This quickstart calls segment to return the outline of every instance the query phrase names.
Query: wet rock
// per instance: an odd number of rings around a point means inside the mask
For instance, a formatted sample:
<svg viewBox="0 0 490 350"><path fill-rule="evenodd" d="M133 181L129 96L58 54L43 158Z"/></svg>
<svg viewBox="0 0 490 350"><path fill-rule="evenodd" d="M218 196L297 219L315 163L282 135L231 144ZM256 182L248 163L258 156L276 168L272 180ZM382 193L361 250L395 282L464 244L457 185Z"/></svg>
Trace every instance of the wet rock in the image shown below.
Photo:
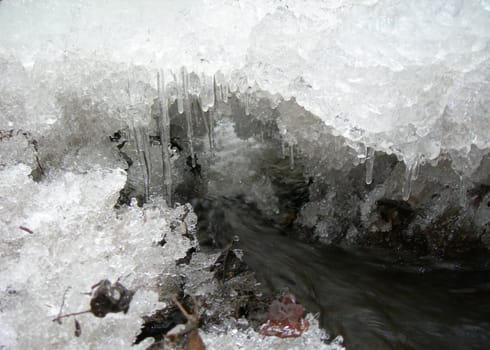
<svg viewBox="0 0 490 350"><path fill-rule="evenodd" d="M210 268L210 272L214 272L214 277L219 281L223 281L228 280L248 270L248 267L242 258L243 256L243 252L237 249L232 249L234 244L237 241L233 240L222 252L214 263Z"/></svg>
<svg viewBox="0 0 490 350"><path fill-rule="evenodd" d="M186 255L185 257L180 259L176 260L176 265L187 264L187 266L190 262L192 258L192 256L196 251L196 247L192 247L187 250Z"/></svg>

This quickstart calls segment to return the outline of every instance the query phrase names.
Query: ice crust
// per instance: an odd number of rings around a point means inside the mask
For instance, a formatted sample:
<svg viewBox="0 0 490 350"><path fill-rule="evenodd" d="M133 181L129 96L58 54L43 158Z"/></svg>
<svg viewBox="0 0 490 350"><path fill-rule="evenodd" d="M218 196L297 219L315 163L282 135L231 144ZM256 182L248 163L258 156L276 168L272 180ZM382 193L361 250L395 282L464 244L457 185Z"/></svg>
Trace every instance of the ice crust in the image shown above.
<svg viewBox="0 0 490 350"><path fill-rule="evenodd" d="M182 258L191 244L189 240L170 231L167 222L177 215L179 210L170 210L163 207L131 208L118 214L112 208L126 179L125 173L118 169L113 170L101 169L86 174L62 173L47 183L37 184L29 178L30 168L24 165L17 165L1 170L0 182L1 212L1 241L0 322L2 330L0 345L8 349L39 349L43 348L60 349L73 348L113 349L130 348L143 322L140 317L164 306L159 300L158 282L162 275L175 273L175 259ZM74 336L74 319L64 319L62 325L52 321L58 314L64 292L68 287L63 313L77 312L89 309L90 296L82 294L90 291L91 286L105 278L115 282L118 278L129 289L136 291L127 314L110 314L103 318L97 318L91 314L77 316L83 330L80 339ZM168 243L163 247L157 244L165 234ZM18 228L21 226L31 229L32 234Z"/></svg>
<svg viewBox="0 0 490 350"><path fill-rule="evenodd" d="M185 99L180 68L185 65L187 72L194 72L185 88L189 94L200 95L204 111L214 104L213 82L232 91L238 90L246 102L250 93L260 88L286 98L295 97L297 102L354 143L362 143L375 149L395 154L411 167L417 162L435 159L445 151L462 160L454 165L464 176L472 173L478 165L465 158L473 145L480 149L490 148L488 113L490 90L490 14L488 1L437 0L420 2L381 0L294 1L208 0L169 2L150 1L130 2L85 0L76 2L53 0L39 2L6 0L0 6L0 30L7 35L0 37L2 127L20 128L27 121L47 127L59 117L53 91L64 92L74 89L86 96L99 95L109 115L126 114L123 118L145 118L148 101L148 84L155 87L155 69L164 69L168 95L181 101ZM299 117L296 128L302 127Z"/></svg>
<svg viewBox="0 0 490 350"><path fill-rule="evenodd" d="M142 207L133 206L115 211L113 206L126 180L126 173L119 169L98 168L84 174L65 171L50 174L49 179L37 184L30 176L31 168L24 164L4 166L0 171L0 272L2 276L0 283L0 349L146 349L153 341L149 338L136 345L132 345L143 323L143 317L167 306L161 299L169 296L164 291L172 288L167 281L182 279L181 272L185 270L192 294L197 295L208 287L198 277L209 269L209 261L204 267L198 264L194 271L188 267L180 271L175 261L186 256L187 250L197 244L179 231L170 229L170 223L181 220L184 213L190 210L190 206L178 206L174 209L168 209L163 201L156 199ZM208 349L304 349L344 349L339 341L326 345L327 335L318 326L318 322L309 315L312 327L300 340L266 339L250 328L239 328L232 322L228 328L221 327L200 332ZM89 310L91 286L104 279L117 280L127 288L136 292L130 304L128 313L111 313L100 319L89 313L75 317L81 325L81 336L75 336L74 319L67 318L60 324L53 321L59 314L63 296L66 292L62 314ZM186 215L189 229L195 223L195 215L191 212ZM29 229L32 233L22 230L20 226ZM161 247L162 238L166 243Z"/></svg>
<svg viewBox="0 0 490 350"><path fill-rule="evenodd" d="M248 329L245 331L241 331L235 328L231 328L228 332L210 333L203 335L203 340L211 345L208 348L208 350L221 349L225 350L244 349L257 349L264 350L268 349L291 350L309 349L328 350L345 350L342 344L344 339L340 336L336 337L327 344L328 336L318 326L318 321L309 313L306 318L311 324L310 330L305 332L304 336L292 339L284 339L276 337L265 337L260 335L252 329Z"/></svg>

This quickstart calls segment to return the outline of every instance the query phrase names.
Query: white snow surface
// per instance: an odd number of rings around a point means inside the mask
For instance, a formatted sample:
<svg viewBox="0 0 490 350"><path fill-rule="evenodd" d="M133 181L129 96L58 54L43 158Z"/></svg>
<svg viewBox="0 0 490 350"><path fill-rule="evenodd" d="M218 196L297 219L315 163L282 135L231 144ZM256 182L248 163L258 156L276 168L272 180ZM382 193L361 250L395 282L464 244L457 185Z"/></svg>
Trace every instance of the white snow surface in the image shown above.
<svg viewBox="0 0 490 350"><path fill-rule="evenodd" d="M166 306L159 298L162 286L167 277L175 278L179 273L174 261L184 257L193 243L180 232L170 230L169 223L182 217L184 206L169 210L162 201L155 200L141 208L136 206L115 211L113 206L126 180L126 173L118 169L96 169L84 174L68 172L51 173L49 179L41 183L34 182L29 176L31 169L23 163L0 168L0 285L0 349L12 350L21 349L146 349L153 341L150 337L137 345L132 345L143 324L142 317ZM324 344L325 332L319 328L318 321L309 315L311 327L301 338L293 340L263 337L251 329L239 330L235 327L207 332L200 332L208 349L309 349L342 350L341 342ZM77 316L82 333L78 338L74 335L75 327L73 318L66 318L61 325L53 321L59 314L63 296L66 292L62 314L89 310L91 286L104 279L109 279L113 284L117 280L127 288L136 292L130 304L128 313L110 313L101 319L90 313ZM163 247L157 243L163 238L167 241ZM30 229L31 234L19 227Z"/></svg>
<svg viewBox="0 0 490 350"><path fill-rule="evenodd" d="M179 1L53 0L5 0L0 3L0 93L0 128L21 127L28 120L37 122L41 128L54 122L59 114L53 92L77 86L82 95L93 93L116 109L135 102L135 94L140 97L137 103L148 104L148 97L142 81L155 87L155 69L165 69L168 96L179 99L180 67L196 72L186 92L200 95L205 109L215 102L210 94L213 76L218 84L247 95L260 88L287 98L295 97L296 101L354 143L359 142L398 156L410 164L423 160L433 160L445 151L464 158L473 145L482 150L490 148L490 125L488 112L490 105L490 5L488 0L186 0ZM477 166L469 160L457 166L461 172L469 173ZM121 82L110 73L126 71ZM134 91L129 101L125 89Z"/></svg>
<svg viewBox="0 0 490 350"><path fill-rule="evenodd" d="M0 348L11 349L106 349L129 348L142 323L140 316L150 313L163 304L159 302L155 281L165 268L174 265L175 258L183 257L190 243L182 237L169 238L170 246L161 248L157 243L164 233L170 235L163 211L155 208L146 210L133 208L119 217L112 208L126 179L125 173L120 170L100 170L85 174L64 173L52 178L48 183L38 184L29 179L30 168L21 164L0 170L1 225L0 232L0 266L2 278L0 282ZM52 321L59 313L63 294L67 290L63 313L79 312L89 309L90 296L82 294L90 291L91 286L104 279L114 282L119 279L125 287L136 291L127 314L109 314L103 318L97 318L91 314L77 316L83 330L80 339L74 336L74 319L64 319L62 325ZM31 230L32 234L20 229L21 225Z"/></svg>

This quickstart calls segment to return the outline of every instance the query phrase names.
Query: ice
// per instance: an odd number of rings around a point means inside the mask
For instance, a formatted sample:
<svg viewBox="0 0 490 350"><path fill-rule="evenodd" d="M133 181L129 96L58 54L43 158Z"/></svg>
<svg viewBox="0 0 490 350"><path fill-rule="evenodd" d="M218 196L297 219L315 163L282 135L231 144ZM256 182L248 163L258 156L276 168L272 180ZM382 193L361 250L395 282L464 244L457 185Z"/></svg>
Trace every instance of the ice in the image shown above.
<svg viewBox="0 0 490 350"><path fill-rule="evenodd" d="M489 125L485 111L490 93L490 57L489 42L490 14L486 1L439 0L422 7L407 1L336 1L328 3L319 0L278 2L274 0L260 1L203 0L166 3L148 0L141 4L108 1L103 4L90 0L75 3L53 0L39 2L2 1L0 12L0 30L16 34L0 38L0 55L11 63L3 72L2 99L7 100L8 111L2 115L17 127L21 121L9 118L30 112L33 98L45 101L42 123L57 117L55 103L41 96L49 91L29 82L28 76L39 70L38 65L58 62L75 57L81 58L65 74L65 82L92 75L94 67L83 62L84 57L107 63L105 70L113 72L118 64L179 71L185 66L193 81L187 92L179 86L179 111L183 114L185 93L198 94L204 112L214 105L213 76L217 77L219 90L239 91L248 106L250 90L258 88L287 97L295 97L299 104L315 114L339 133L381 151L392 153L410 162L418 156L434 159L442 152L453 151L466 155L472 144L481 149L489 148ZM130 100L138 100L133 89L141 79L128 73ZM59 70L58 65L49 65L51 71ZM35 93L28 96L29 86ZM36 21L30 20L35 13Z"/></svg>
<svg viewBox="0 0 490 350"><path fill-rule="evenodd" d="M158 95L160 111L158 126L160 137L162 153L162 159L164 183L164 194L168 204L172 205L172 165L170 159L170 155L169 146L171 142L170 135L170 121L168 113L168 100L165 96L165 80L163 71L159 71L157 77Z"/></svg>
<svg viewBox="0 0 490 350"><path fill-rule="evenodd" d="M183 100L183 104L184 112L187 124L187 140L189 144L190 154L193 169L196 165L196 161L193 143L193 132L194 128L193 125L193 121L191 113L191 102L189 94L193 90L189 86L189 76L185 67L183 67L181 71L182 79ZM192 75L195 76L195 74Z"/></svg>
<svg viewBox="0 0 490 350"><path fill-rule="evenodd" d="M405 175L405 179L403 184L402 193L402 197L406 202L410 197L413 179L413 172L414 170L412 165L408 165L406 166Z"/></svg>
<svg viewBox="0 0 490 350"><path fill-rule="evenodd" d="M1 0L0 8L0 42L0 193L2 282L0 347L29 348L36 342L46 348L78 347L68 321L61 326L51 323L66 287L70 286L66 309L80 312L88 299L78 294L103 278L121 281L138 290L127 318L116 314L96 324L88 322L89 314L80 318L84 335L102 342L96 346L121 348L129 344L141 322L139 317L159 303L151 281L164 263L184 254L191 243L176 236L164 248L154 245L168 231L167 219L178 215L165 206L174 204L173 191L190 178L202 184L202 192L233 198L241 196L271 217L280 212L283 199L277 195L277 177L266 165L285 166L288 174L298 173L312 179L308 189L309 201L300 208L297 222L313 229L318 240L327 243L341 241L348 231L351 241L397 229L409 235L419 229L433 231L440 222L467 228L466 234L490 246L484 227L488 224L488 169L490 149L489 97L490 93L490 6L488 1L434 0L422 6L412 1L368 0L201 0L132 2L84 0L74 2L59 0L27 1ZM414 220L400 228L379 209L379 200L392 205L391 211L418 210ZM124 185L129 195L125 202L134 204L119 214L112 209ZM26 336L26 321L47 326ZM190 175L185 162L189 155L192 171L202 165L202 173ZM426 244L436 250L443 240L436 238ZM134 196L141 194L149 204L143 208L136 207L143 202ZM108 135L122 134L121 141L111 142ZM171 144L176 136L180 137L178 147ZM104 332L115 335L106 340ZM167 204L157 199L163 194ZM452 208L458 200L462 208ZM116 337L120 343L107 343Z"/></svg>
<svg viewBox="0 0 490 350"><path fill-rule="evenodd" d="M375 153L374 148L370 147L368 147L366 151L366 179L365 181L368 185L372 183L373 171Z"/></svg>
<svg viewBox="0 0 490 350"><path fill-rule="evenodd" d="M160 203L115 212L113 206L126 180L125 172L118 169L101 169L85 174L66 172L51 176L50 181L39 184L29 179L30 167L20 164L2 169L0 179L1 215L1 269L2 279L0 283L2 335L0 345L9 349L42 348L130 348L142 323L141 317L160 307L158 282L163 268L166 273L172 273L171 266L175 267L175 260L183 257L192 244L190 240L174 233L168 227L168 221L180 215L180 209L170 210ZM67 289L63 313L86 311L91 297L83 294L103 278L114 282L118 279L126 287L136 292L127 314L110 314L103 318L97 318L90 314L77 316L83 333L80 339L74 336L73 319L67 319L60 325L51 320L58 315L63 295ZM163 247L158 244L164 235L167 243ZM20 225L27 228L33 233L19 229Z"/></svg>
<svg viewBox="0 0 490 350"><path fill-rule="evenodd" d="M143 127L135 127L133 130L134 139L138 156L138 161L143 175L144 191L144 197L146 202L149 198L150 193L151 173L152 175L151 166L152 163L150 157L148 141L146 135L148 135L148 130Z"/></svg>
<svg viewBox="0 0 490 350"><path fill-rule="evenodd" d="M289 166L291 170L294 170L294 145L290 145L290 154L289 156L290 160L290 164Z"/></svg>
<svg viewBox="0 0 490 350"><path fill-rule="evenodd" d="M243 331L232 329L226 332L220 332L203 334L203 340L207 345L207 349L213 350L222 349L226 350L239 349L272 349L285 350L308 349L331 350L343 350L346 348L342 345L343 341L341 336L336 338L328 345L326 341L328 338L324 331L318 328L318 321L310 313L306 317L310 324L309 330L305 332L304 336L292 339L284 339L272 336L265 337L259 334L250 328Z"/></svg>

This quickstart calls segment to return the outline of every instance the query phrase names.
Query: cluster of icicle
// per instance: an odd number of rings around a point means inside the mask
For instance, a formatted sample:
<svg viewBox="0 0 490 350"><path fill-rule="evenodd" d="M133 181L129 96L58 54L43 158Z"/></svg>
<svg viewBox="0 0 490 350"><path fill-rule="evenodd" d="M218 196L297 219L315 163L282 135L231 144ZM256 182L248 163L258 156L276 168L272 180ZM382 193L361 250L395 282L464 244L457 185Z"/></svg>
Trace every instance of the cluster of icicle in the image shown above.
<svg viewBox="0 0 490 350"><path fill-rule="evenodd" d="M219 71L211 77L204 74L198 74L194 72L188 73L187 68L183 67L178 72L159 70L156 75L159 108L158 129L161 142L162 161L164 181L162 190L168 203L172 203L172 177L171 152L169 148L171 141L169 107L176 102L179 114L183 114L186 119L187 138L190 154L194 156L193 123L191 111L191 103L192 99L198 99L203 112L208 112L203 120L209 140L209 147L211 151L214 147L214 113L218 103L227 103L230 92L237 94L244 103L245 112L248 117L250 113L250 96L253 92L248 83L246 76L237 71L232 72L229 80ZM133 126L134 139L143 171L145 191L145 200L149 197L150 178L152 163L149 157L149 142L144 141L148 134L147 128ZM192 168L196 166L196 158L191 156Z"/></svg>
<svg viewBox="0 0 490 350"><path fill-rule="evenodd" d="M406 168L403 186L402 189L402 196L403 200L407 201L410 197L413 182L419 177L420 166L423 161L418 158L413 162L405 161L406 165ZM366 173L365 182L368 186L372 183L373 179L373 170L375 158L375 148L369 146L364 148L366 149L365 155L363 154L359 157L365 161Z"/></svg>
<svg viewBox="0 0 490 350"><path fill-rule="evenodd" d="M163 190L168 203L172 203L172 176L170 156L171 152L168 146L170 142L170 127L169 106L176 102L179 113L185 115L187 126L187 137L190 153L194 155L193 126L193 121L191 113L191 99L198 99L203 112L207 112L203 120L208 137L210 151L214 148L215 142L214 138L215 114L219 103L227 103L230 94L235 93L243 103L246 115L250 116L250 104L253 98L255 89L251 87L245 74L241 74L238 70L233 71L229 77L219 71L212 76L190 72L183 66L177 73L170 71L158 70L156 78L160 111L160 117L158 121L158 125L162 147L162 159L164 179ZM144 165L145 195L149 196L149 188L151 168L151 163L147 157L149 153L147 143L142 142L146 130L134 130L134 136L140 158L140 163ZM413 182L417 179L422 161L416 158L413 162L406 161L406 169L402 194L404 200L409 200ZM365 162L366 172L365 182L369 186L373 180L373 169L375 158L375 146L360 145L364 152L359 157L361 161ZM286 132L283 136L281 153L283 158L289 157L290 163L290 169L294 169L295 161L295 148L296 144ZM191 156L192 166L195 167L196 158ZM277 101L271 101L271 107L276 105Z"/></svg>

